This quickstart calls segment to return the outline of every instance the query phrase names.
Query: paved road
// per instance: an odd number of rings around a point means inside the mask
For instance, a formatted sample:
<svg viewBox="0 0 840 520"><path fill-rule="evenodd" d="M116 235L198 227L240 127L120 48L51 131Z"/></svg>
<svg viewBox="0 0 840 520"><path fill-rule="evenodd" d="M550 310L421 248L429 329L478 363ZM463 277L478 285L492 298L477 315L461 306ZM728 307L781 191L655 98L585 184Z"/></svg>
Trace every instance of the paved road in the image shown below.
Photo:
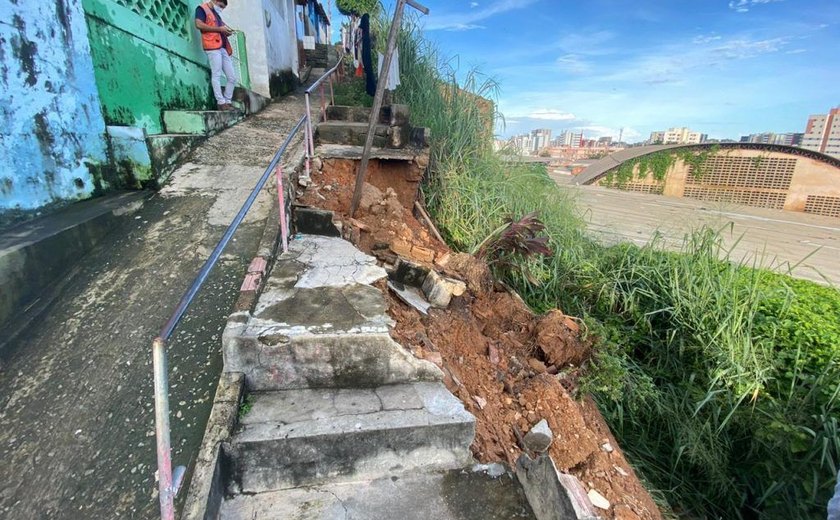
<svg viewBox="0 0 840 520"><path fill-rule="evenodd" d="M156 469L150 344L294 124L304 112L302 97L296 94L270 106L266 111L207 141L160 192L154 196L75 267L70 280L27 333L10 345L0 376L0 517L12 519L69 519L156 518L159 513L154 475ZM170 360L174 459L176 464L191 463L201 440L221 367L220 336L227 316L237 296L242 277L258 246L272 198L264 192L172 340Z"/></svg>
<svg viewBox="0 0 840 520"><path fill-rule="evenodd" d="M840 286L840 219L799 213L644 194L614 190L593 186L568 186L562 176L556 178L558 183L576 192L581 207L585 210L590 229L596 232L606 242L628 241L645 245L658 231L664 243L673 248L679 248L687 232L703 225L722 230L727 245L734 246L732 258L751 265L755 262L767 267L776 267L787 271L790 266L793 276Z"/></svg>

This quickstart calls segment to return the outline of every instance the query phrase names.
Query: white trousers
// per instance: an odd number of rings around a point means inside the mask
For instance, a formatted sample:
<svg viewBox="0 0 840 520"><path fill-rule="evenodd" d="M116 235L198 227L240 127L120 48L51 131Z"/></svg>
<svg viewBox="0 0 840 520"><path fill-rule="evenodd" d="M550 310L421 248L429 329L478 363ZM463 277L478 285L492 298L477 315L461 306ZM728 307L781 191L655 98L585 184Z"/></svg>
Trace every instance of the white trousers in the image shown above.
<svg viewBox="0 0 840 520"><path fill-rule="evenodd" d="M230 104L237 81L236 72L231 59L226 50L222 49L205 51L209 60L211 71L211 82L214 94L218 104ZM223 73L226 79L226 85L223 93L221 86L221 80Z"/></svg>

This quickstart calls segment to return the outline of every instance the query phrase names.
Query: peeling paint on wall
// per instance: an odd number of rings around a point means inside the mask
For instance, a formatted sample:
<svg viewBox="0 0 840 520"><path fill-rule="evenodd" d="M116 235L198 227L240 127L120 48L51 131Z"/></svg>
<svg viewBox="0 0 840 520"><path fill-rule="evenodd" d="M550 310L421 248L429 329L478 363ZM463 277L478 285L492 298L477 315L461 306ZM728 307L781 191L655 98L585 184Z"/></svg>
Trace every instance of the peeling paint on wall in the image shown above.
<svg viewBox="0 0 840 520"><path fill-rule="evenodd" d="M60 202L88 198L99 187L106 188L104 176L97 178L90 172L107 169L107 150L104 125L86 36L87 30L81 4L72 0L27 0L23 2L5 2L3 18L7 23L0 24L0 87L4 95L0 133L0 213L16 210L29 210Z"/></svg>

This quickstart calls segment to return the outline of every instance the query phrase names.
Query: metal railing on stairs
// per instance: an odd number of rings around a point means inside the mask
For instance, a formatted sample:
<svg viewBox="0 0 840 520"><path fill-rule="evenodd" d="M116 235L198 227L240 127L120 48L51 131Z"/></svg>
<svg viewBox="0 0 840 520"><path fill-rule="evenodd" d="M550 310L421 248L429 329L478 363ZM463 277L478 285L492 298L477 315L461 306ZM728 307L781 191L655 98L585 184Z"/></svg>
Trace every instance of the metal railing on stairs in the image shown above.
<svg viewBox="0 0 840 520"><path fill-rule="evenodd" d="M305 102L307 115L311 115L311 94L317 89L320 94L320 113L321 121L327 121L327 106L335 104L334 85L334 81L333 76L337 76L337 80L342 80L344 71L344 54L342 53L338 58L336 65L317 80L305 91ZM311 118L308 118L306 130L307 146L307 152L305 166L305 171L307 178L311 172L311 161L314 156L314 134L311 122ZM325 93L324 86L325 81L329 81L329 88L330 96L328 105Z"/></svg>
<svg viewBox="0 0 840 520"><path fill-rule="evenodd" d="M292 129L219 242L180 301L172 315L152 343L153 358L156 436L161 520L175 520L175 498L182 485L186 470L186 466L177 466L173 472L172 464L167 343L225 249L273 172L277 177L280 226L283 251L287 251L289 239L289 224L285 209L285 197L281 160L288 147L301 128L305 128L305 158L306 176L310 174L311 162L314 155L314 140L311 116L310 94L317 88L321 92L320 116L325 121L328 104L323 86L328 80L330 91L330 103L334 103L333 75L342 76L343 56L340 56L337 65L328 71L305 91L306 113Z"/></svg>

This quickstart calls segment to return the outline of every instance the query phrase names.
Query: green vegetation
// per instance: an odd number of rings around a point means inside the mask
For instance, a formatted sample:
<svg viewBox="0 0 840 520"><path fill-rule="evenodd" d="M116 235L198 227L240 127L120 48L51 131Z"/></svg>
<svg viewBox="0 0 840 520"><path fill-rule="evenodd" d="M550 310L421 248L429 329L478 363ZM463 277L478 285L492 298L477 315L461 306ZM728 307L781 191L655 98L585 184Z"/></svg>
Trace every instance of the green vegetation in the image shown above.
<svg viewBox="0 0 840 520"><path fill-rule="evenodd" d="M374 15L378 15L380 8L380 4L378 0L336 0L336 6L341 14L345 16L356 15L361 15L367 13Z"/></svg>
<svg viewBox="0 0 840 520"><path fill-rule="evenodd" d="M602 182L603 186L622 188L630 182L637 180L644 179L649 176L658 184L663 184L670 169L680 160L689 167L694 178L699 180L703 176L704 167L708 157L719 151L719 146L715 145L705 150L698 150L687 148L680 148L665 150L626 161L617 168L608 172Z"/></svg>
<svg viewBox="0 0 840 520"><path fill-rule="evenodd" d="M252 410L255 399L253 394L247 394L242 401L239 408L238 415L239 419L241 419L248 414Z"/></svg>
<svg viewBox="0 0 840 520"><path fill-rule="evenodd" d="M496 271L539 312L558 307L567 313L582 316L599 343L582 390L592 392L631 461L676 514L690 518L823 518L840 460L839 395L840 374L840 292L752 266L739 266L729 255L717 230L701 229L687 237L681 252L665 252L656 240L643 248L628 244L606 247L589 238L572 197L550 180L542 166L503 162L491 149L492 116L476 102L476 95L494 99L499 85L473 70L460 77L460 89L452 61L441 58L409 21L400 36L402 82L396 101L410 104L413 122L432 128L432 168L425 187L427 202L448 242L457 250L474 251L506 222L534 212L544 224L553 256L524 256ZM679 151L647 160L643 170L661 176L677 157L701 167L710 152L686 154Z"/></svg>
<svg viewBox="0 0 840 520"><path fill-rule="evenodd" d="M373 98L366 94L364 78L354 77L354 72L348 69L346 80L334 84L334 97L335 105L344 106L356 106L371 107L373 103Z"/></svg>

